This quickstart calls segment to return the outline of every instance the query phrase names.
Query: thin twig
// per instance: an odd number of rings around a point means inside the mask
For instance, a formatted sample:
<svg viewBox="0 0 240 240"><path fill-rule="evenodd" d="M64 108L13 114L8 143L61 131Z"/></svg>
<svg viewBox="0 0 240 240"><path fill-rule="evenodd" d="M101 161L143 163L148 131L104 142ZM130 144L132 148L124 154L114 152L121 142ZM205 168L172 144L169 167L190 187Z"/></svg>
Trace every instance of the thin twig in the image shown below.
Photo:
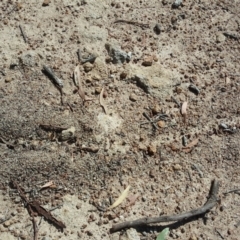
<svg viewBox="0 0 240 240"><path fill-rule="evenodd" d="M240 194L240 189L234 189L230 190L226 192L222 193L225 195L229 194L230 193L235 193Z"/></svg>
<svg viewBox="0 0 240 240"><path fill-rule="evenodd" d="M155 121L150 120L152 119L146 114L148 113L143 112L143 116L152 124L155 129L159 129L158 128L154 122Z"/></svg>
<svg viewBox="0 0 240 240"><path fill-rule="evenodd" d="M30 205L28 206L30 206L29 209L31 212L31 214L30 214L32 218L33 227L34 233L34 240L38 240L38 229L35 217L34 218L34 213Z"/></svg>
<svg viewBox="0 0 240 240"><path fill-rule="evenodd" d="M201 207L194 210L176 215L167 216L163 216L150 218L146 217L132 221L128 221L114 225L112 227L109 231L114 232L121 230L125 228L130 228L137 227L150 224L164 222L168 222L177 221L177 222L188 219L195 216L203 215L215 206L218 200L217 193L218 195L219 184L217 180L213 180L211 186L208 199L206 203Z"/></svg>
<svg viewBox="0 0 240 240"><path fill-rule="evenodd" d="M45 65L43 65L43 69L44 71L47 75L53 82L57 87L61 89L63 88L63 84L61 79L58 78L52 70L52 69L48 67Z"/></svg>
<svg viewBox="0 0 240 240"><path fill-rule="evenodd" d="M145 24L137 22L125 20L120 19L113 22L116 23L124 23L133 25L143 28L141 29L148 28L151 26L149 24Z"/></svg>
<svg viewBox="0 0 240 240"><path fill-rule="evenodd" d="M79 48L77 52L78 60L80 63L82 59L81 56L81 52Z"/></svg>
<svg viewBox="0 0 240 240"><path fill-rule="evenodd" d="M222 239L224 239L223 235L221 233L218 229L215 229L215 230L221 238Z"/></svg>
<svg viewBox="0 0 240 240"><path fill-rule="evenodd" d="M22 26L20 24L19 27L21 31L21 33L26 44L28 42L27 37L25 31L24 31Z"/></svg>

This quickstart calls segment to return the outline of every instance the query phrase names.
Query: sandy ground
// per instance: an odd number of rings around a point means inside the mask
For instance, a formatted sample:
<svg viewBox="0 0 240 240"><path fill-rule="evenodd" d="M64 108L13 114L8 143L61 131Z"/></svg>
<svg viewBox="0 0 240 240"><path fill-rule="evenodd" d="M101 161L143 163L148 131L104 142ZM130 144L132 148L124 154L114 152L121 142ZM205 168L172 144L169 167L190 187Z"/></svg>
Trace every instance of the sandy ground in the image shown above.
<svg viewBox="0 0 240 240"><path fill-rule="evenodd" d="M34 239L32 218L37 222L37 239L45 240L52 239L154 239L167 223L129 229L114 233L109 232L113 224L145 217L177 214L200 207L206 202L211 183L214 178L220 183L219 200L215 207L204 216L176 223L169 223L170 233L167 239L239 239L240 231L239 189L240 177L240 56L240 36L240 1L185 1L178 7L173 6L173 0L110 1L106 0L56 1L4 1L0 2L0 158L0 239ZM12 181L18 184L28 201L38 201L57 221L61 221L67 227L60 230L41 216L30 216L18 191L12 187ZM126 199L118 206L111 210L107 209L121 194L127 186L131 187ZM60 86L43 70L46 65L61 81ZM50 187L41 188L50 181L54 182Z"/></svg>

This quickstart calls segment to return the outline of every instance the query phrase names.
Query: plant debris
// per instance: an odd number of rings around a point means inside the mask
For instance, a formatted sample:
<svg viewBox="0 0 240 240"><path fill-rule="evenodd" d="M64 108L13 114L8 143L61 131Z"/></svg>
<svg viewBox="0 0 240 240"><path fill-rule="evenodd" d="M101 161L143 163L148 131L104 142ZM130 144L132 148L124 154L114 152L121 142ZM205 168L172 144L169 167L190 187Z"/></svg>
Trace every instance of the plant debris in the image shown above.
<svg viewBox="0 0 240 240"><path fill-rule="evenodd" d="M128 194L130 188L130 184L122 193L117 199L108 209L110 210L117 207L119 205L124 201Z"/></svg>

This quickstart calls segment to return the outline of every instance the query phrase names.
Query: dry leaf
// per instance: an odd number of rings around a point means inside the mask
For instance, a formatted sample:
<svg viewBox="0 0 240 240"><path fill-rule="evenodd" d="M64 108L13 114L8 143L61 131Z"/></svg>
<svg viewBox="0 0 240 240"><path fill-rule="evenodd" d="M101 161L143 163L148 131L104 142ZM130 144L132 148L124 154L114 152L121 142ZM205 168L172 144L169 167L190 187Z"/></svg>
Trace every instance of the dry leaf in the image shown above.
<svg viewBox="0 0 240 240"><path fill-rule="evenodd" d="M50 181L48 182L39 188L41 189L49 187L53 185L54 185L53 181Z"/></svg>
<svg viewBox="0 0 240 240"><path fill-rule="evenodd" d="M82 99L83 101L87 100L85 98L85 94L83 88L81 80L81 76L80 72L79 65L77 65L74 71L74 84L78 87L78 91L79 95Z"/></svg>
<svg viewBox="0 0 240 240"><path fill-rule="evenodd" d="M103 99L104 87L103 87L100 94L100 104L103 108L105 112L106 115L107 113L107 109Z"/></svg>
<svg viewBox="0 0 240 240"><path fill-rule="evenodd" d="M130 188L130 184L122 193L114 203L108 208L109 210L114 208L121 204L127 196L128 193Z"/></svg>
<svg viewBox="0 0 240 240"><path fill-rule="evenodd" d="M187 113L187 105L188 103L187 102L183 102L181 109L181 111L182 115L186 115Z"/></svg>

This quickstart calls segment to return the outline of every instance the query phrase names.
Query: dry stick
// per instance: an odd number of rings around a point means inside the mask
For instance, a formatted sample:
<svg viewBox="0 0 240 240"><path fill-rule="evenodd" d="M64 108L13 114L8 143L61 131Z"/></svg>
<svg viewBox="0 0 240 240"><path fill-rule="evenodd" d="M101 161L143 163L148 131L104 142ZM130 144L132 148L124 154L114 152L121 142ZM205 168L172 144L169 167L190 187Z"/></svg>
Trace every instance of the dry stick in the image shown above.
<svg viewBox="0 0 240 240"><path fill-rule="evenodd" d="M225 195L231 193L235 193L240 194L240 189L232 189L234 190L229 190L229 191L222 193Z"/></svg>
<svg viewBox="0 0 240 240"><path fill-rule="evenodd" d="M30 205L28 200L26 196L21 188L16 182L12 181L12 184L17 190L24 203L25 207L27 208L28 212L32 219L31 219L33 223L34 235L34 240L37 240L38 236L38 230L35 218L34 219L34 215L35 215L31 205Z"/></svg>
<svg viewBox="0 0 240 240"><path fill-rule="evenodd" d="M25 42L26 44L27 42L27 38L26 34L23 29L21 25L19 25L19 27L21 31L21 33Z"/></svg>
<svg viewBox="0 0 240 240"><path fill-rule="evenodd" d="M43 69L48 76L59 89L63 88L63 85L62 80L58 78L52 70L52 69L48 67L45 65L43 65Z"/></svg>
<svg viewBox="0 0 240 240"><path fill-rule="evenodd" d="M204 214L214 207L216 204L218 200L217 196L219 187L219 184L217 180L213 180L211 186L208 199L206 203L201 207L200 208L176 215L167 216L163 216L150 218L146 217L132 221L128 221L114 225L112 227L109 232L115 232L121 230L125 228L130 228L137 227L154 223L166 222L179 221L185 220L192 217Z"/></svg>
<svg viewBox="0 0 240 240"><path fill-rule="evenodd" d="M116 23L124 23L133 25L143 28L141 29L148 28L151 26L149 24L145 24L137 22L125 20L120 19L113 22Z"/></svg>
<svg viewBox="0 0 240 240"><path fill-rule="evenodd" d="M82 59L81 55L81 52L79 48L77 52L78 60L80 63Z"/></svg>
<svg viewBox="0 0 240 240"><path fill-rule="evenodd" d="M152 119L146 114L148 113L143 112L143 116L152 124L155 129L159 129L158 128L154 122L155 121L150 120Z"/></svg>
<svg viewBox="0 0 240 240"><path fill-rule="evenodd" d="M52 69L48 67L45 65L43 65L43 68L44 72L50 79L53 83L58 89L60 91L61 99L61 103L63 106L63 92L62 87L63 89L63 83L61 79L56 76Z"/></svg>
<svg viewBox="0 0 240 240"><path fill-rule="evenodd" d="M31 214L30 214L32 218L33 227L34 233L34 240L38 240L38 229L35 217L34 218L34 213L31 207L29 207L29 209L31 212Z"/></svg>

